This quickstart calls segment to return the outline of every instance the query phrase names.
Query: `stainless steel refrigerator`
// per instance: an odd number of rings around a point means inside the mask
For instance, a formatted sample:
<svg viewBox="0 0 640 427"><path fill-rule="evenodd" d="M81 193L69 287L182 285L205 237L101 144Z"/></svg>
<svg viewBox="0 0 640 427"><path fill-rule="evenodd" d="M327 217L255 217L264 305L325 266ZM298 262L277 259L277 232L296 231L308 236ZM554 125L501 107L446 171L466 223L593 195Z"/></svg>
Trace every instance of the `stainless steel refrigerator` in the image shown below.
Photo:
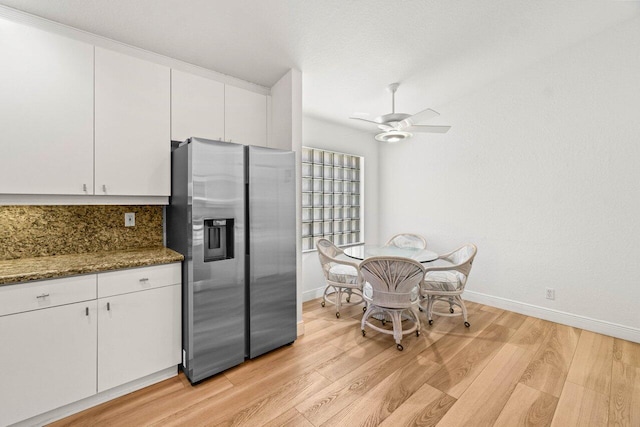
<svg viewBox="0 0 640 427"><path fill-rule="evenodd" d="M296 339L295 207L295 158L293 152L194 138L190 138L172 151L172 193L167 211L167 246L183 254L183 368L190 381L194 383L269 351L292 342Z"/></svg>

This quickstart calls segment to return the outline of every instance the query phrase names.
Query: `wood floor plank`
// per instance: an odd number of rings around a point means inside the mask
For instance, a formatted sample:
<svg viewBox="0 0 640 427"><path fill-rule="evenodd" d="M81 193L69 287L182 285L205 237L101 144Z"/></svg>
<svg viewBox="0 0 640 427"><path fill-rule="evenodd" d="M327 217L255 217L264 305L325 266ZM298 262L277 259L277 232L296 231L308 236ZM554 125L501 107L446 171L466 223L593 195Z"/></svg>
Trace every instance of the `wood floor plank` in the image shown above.
<svg viewBox="0 0 640 427"><path fill-rule="evenodd" d="M354 367L360 366L375 357L380 353L392 347L395 349L395 341L389 336L383 334L379 334L357 346L353 347L346 351L342 351L338 354L325 362L318 365L316 371L332 381L336 381L353 371Z"/></svg>
<svg viewBox="0 0 640 427"><path fill-rule="evenodd" d="M367 330L366 336L362 336L361 330L359 324L350 329L345 333L338 336L327 341L327 343L346 351L350 349L366 343L368 341L372 339L380 339L380 333L374 330Z"/></svg>
<svg viewBox="0 0 640 427"><path fill-rule="evenodd" d="M354 368L351 372L335 382L325 389L319 392L297 405L296 409L315 425L319 425L325 422L358 399L371 388L374 387L394 372L403 367L417 356L428 345L426 340L415 338L410 345L405 345L405 351L397 351L394 345L363 364Z"/></svg>
<svg viewBox="0 0 640 427"><path fill-rule="evenodd" d="M445 415L438 425L450 427L457 426L491 426L499 416L530 360L532 353L512 344L506 343L502 348Z"/></svg>
<svg viewBox="0 0 640 427"><path fill-rule="evenodd" d="M475 316L473 325L470 329L459 323L450 324L450 329L434 328L427 325L422 329L426 332L425 336L430 339L434 339L434 343L427 348L421 355L421 356L443 365L448 363L456 354L472 341L498 317L495 313L487 312L481 312Z"/></svg>
<svg viewBox="0 0 640 427"><path fill-rule="evenodd" d="M509 343L519 346L531 351L531 350L535 351L539 348L550 331L553 324L544 320L530 317L526 317L525 321L522 324L517 330L513 336L509 339Z"/></svg>
<svg viewBox="0 0 640 427"><path fill-rule="evenodd" d="M575 384L570 382L566 382L558 403L551 426L554 427L563 427L606 426L608 419L608 412L609 400L607 395L602 394L580 385Z"/></svg>
<svg viewBox="0 0 640 427"><path fill-rule="evenodd" d="M548 394L529 387L521 383L517 385L495 423L493 427L532 426L550 426L558 401L558 398Z"/></svg>
<svg viewBox="0 0 640 427"><path fill-rule="evenodd" d="M415 363L410 363L397 370L362 395L358 400L341 411L326 422L322 424L323 427L336 426L373 426L378 425L425 383L426 379L439 369L439 364L423 359Z"/></svg>
<svg viewBox="0 0 640 427"><path fill-rule="evenodd" d="M508 311L504 311L496 320L494 323L513 329L518 329L524 322L527 318L527 316L517 313Z"/></svg>
<svg viewBox="0 0 640 427"><path fill-rule="evenodd" d="M436 389L425 383L401 405L392 412L380 425L380 427L415 426L435 426L456 401L456 399Z"/></svg>
<svg viewBox="0 0 640 427"><path fill-rule="evenodd" d="M570 368L567 378L567 381L580 385L602 394L609 395L611 382L611 374L613 358L613 350L614 338L588 331L582 331L578 343Z"/></svg>
<svg viewBox="0 0 640 427"><path fill-rule="evenodd" d="M53 426L84 426L91 427L99 425L119 426L126 427L134 425L147 425L166 416L166 414L182 409L186 399L191 403L200 402L214 397L231 389L232 385L224 376L220 375L194 386L191 385L185 375L182 374L172 378L113 400L71 416L50 425Z"/></svg>
<svg viewBox="0 0 640 427"><path fill-rule="evenodd" d="M308 396L313 394L329 385L330 381L315 372L308 372L279 387L270 387L259 397L257 387L246 387L240 392L237 386L229 392L224 394L214 401L209 400L203 404L191 405L152 425L163 426L205 426L216 425L251 426L263 424L283 414Z"/></svg>
<svg viewBox="0 0 640 427"><path fill-rule="evenodd" d="M500 315L504 313L506 311L499 308L486 305L482 305L481 311L487 311L492 312L498 315Z"/></svg>
<svg viewBox="0 0 640 427"><path fill-rule="evenodd" d="M281 415L264 424L264 427L315 427L307 419L294 408L292 408Z"/></svg>
<svg viewBox="0 0 640 427"><path fill-rule="evenodd" d="M609 425L622 426L640 426L640 368L623 362L626 359L621 358L614 358L612 373L612 380L608 419Z"/></svg>
<svg viewBox="0 0 640 427"><path fill-rule="evenodd" d="M556 397L560 397L564 383L566 378L577 346L581 331L580 329L558 324L552 324L548 333L527 369L520 380L524 384L543 392L550 394Z"/></svg>
<svg viewBox="0 0 640 427"><path fill-rule="evenodd" d="M631 366L640 367L640 343L636 343L620 339L614 339L614 358L621 361L621 362Z"/></svg>
<svg viewBox="0 0 640 427"><path fill-rule="evenodd" d="M427 380L428 384L456 398L460 397L473 381L482 371L489 362L500 350L514 332L514 330L494 323L490 325L456 354L437 372L432 377Z"/></svg>
<svg viewBox="0 0 640 427"><path fill-rule="evenodd" d="M272 376L282 376L287 371L296 370L301 373L309 369L315 369L316 366L325 362L343 353L343 351L335 346L318 341L319 342L309 342L308 345L303 343L290 345L266 354L261 357L246 362L229 370L225 371L224 376L228 378L231 383L235 385L241 385L255 382L257 375L262 379Z"/></svg>

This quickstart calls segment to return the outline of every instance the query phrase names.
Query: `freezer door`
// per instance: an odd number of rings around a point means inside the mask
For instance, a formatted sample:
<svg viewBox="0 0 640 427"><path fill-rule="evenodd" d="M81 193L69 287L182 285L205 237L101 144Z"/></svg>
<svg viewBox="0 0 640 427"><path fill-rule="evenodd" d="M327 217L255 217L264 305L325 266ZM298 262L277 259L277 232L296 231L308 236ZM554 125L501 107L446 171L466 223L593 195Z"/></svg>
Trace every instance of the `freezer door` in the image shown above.
<svg viewBox="0 0 640 427"><path fill-rule="evenodd" d="M293 342L296 338L296 277L295 162L295 153L259 147L247 147L249 168L248 174L249 260L247 355L252 358L283 345Z"/></svg>
<svg viewBox="0 0 640 427"><path fill-rule="evenodd" d="M187 351L188 364L187 375L192 382L196 382L244 361L245 349L245 262L244 258L245 248L245 184L244 149L242 145L192 138L190 143L191 173L190 189L192 204L192 252L190 262L192 270L191 312L190 321L192 325ZM223 244L233 244L231 248L225 251L225 256L211 256L215 251L215 245L221 245L220 240L212 242L209 235L214 229L223 230L227 237Z"/></svg>

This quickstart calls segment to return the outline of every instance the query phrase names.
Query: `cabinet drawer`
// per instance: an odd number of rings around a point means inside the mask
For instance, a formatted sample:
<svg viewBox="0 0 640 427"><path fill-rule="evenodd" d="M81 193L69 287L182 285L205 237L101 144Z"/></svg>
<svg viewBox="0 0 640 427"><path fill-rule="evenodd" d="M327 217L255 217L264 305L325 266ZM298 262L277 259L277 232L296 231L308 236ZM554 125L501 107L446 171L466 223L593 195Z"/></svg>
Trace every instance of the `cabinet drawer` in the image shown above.
<svg viewBox="0 0 640 427"><path fill-rule="evenodd" d="M72 277L12 285L0 286L0 316L51 307L94 299L96 298L96 274Z"/></svg>
<svg viewBox="0 0 640 427"><path fill-rule="evenodd" d="M168 264L122 270L98 274L98 298L156 288L181 283L181 263Z"/></svg>

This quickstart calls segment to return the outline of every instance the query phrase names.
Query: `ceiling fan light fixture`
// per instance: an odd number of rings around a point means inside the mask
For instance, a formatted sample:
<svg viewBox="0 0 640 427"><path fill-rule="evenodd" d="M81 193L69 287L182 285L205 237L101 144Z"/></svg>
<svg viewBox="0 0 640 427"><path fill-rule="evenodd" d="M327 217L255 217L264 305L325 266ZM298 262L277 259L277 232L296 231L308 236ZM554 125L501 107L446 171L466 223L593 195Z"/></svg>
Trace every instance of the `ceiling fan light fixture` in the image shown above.
<svg viewBox="0 0 640 427"><path fill-rule="evenodd" d="M376 135L375 139L382 142L390 143L394 143L402 141L411 137L413 133L405 132L406 131L390 130L392 131L383 132Z"/></svg>

